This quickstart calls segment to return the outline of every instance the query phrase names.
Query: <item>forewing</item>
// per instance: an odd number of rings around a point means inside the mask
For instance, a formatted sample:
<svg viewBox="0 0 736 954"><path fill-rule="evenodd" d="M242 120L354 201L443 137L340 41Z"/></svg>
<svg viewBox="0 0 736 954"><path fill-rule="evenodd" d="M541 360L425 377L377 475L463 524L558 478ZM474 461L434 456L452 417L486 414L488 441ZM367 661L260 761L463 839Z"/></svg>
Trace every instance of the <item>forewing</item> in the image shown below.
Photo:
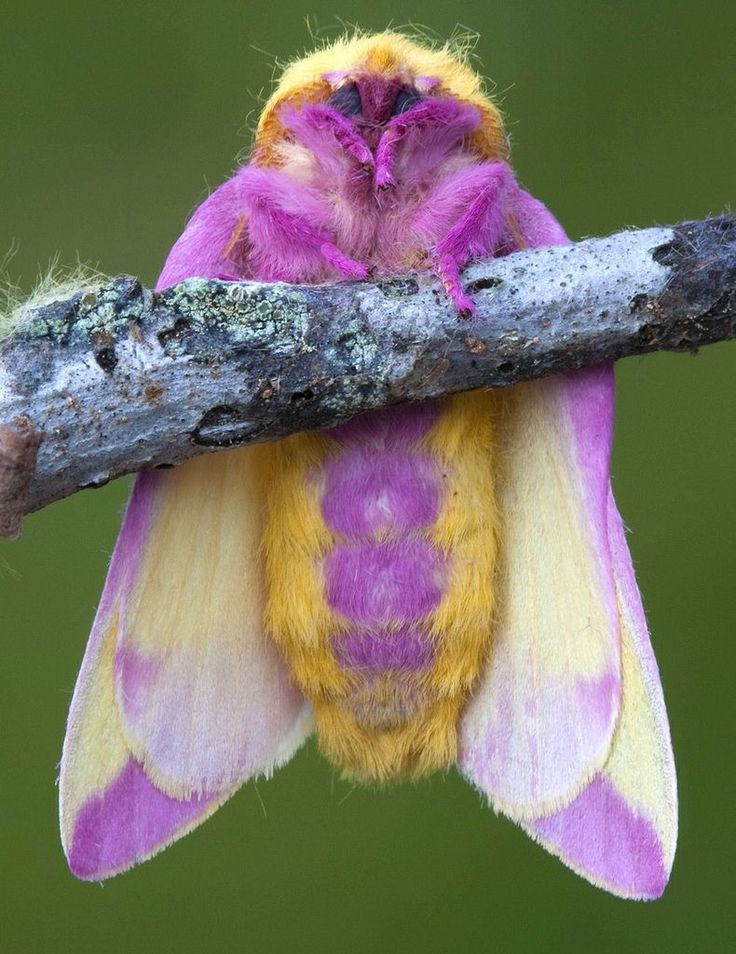
<svg viewBox="0 0 736 954"><path fill-rule="evenodd" d="M494 806L517 820L528 820L568 805L607 760L619 709L620 691L619 623L607 526L607 511L613 392L612 369L605 367L511 387L501 400L499 458L504 463L499 482L499 506L503 528L498 616L488 664L460 725L460 768L488 796Z"/></svg>
<svg viewBox="0 0 736 954"><path fill-rule="evenodd" d="M239 179L236 174L220 186L195 210L184 231L170 251L156 286L159 290L193 276L231 280L239 278L243 265L243 251L246 244L246 216L240 193Z"/></svg>
<svg viewBox="0 0 736 954"><path fill-rule="evenodd" d="M260 502L256 457L263 449L249 448L195 459L175 470L146 474L138 477L115 552L73 699L62 760L60 784L62 835L71 869L82 878L102 879L145 859L201 822L246 779L272 770L291 755L311 728L308 708L262 628L263 602L259 565Z"/></svg>
<svg viewBox="0 0 736 954"><path fill-rule="evenodd" d="M622 524L610 490L609 459L613 413L613 370L603 366L511 389L505 420L507 469L503 481L507 557L500 582L502 591L498 630L487 671L461 726L461 767L497 807L515 819L539 842L591 882L626 898L655 898L662 893L672 867L677 833L677 800L674 764L662 691ZM527 247L565 242L564 232L542 203L518 189L511 208L511 231Z"/></svg>
<svg viewBox="0 0 736 954"><path fill-rule="evenodd" d="M538 819L524 826L530 834L577 872L607 890L626 898L653 899L663 894L673 864L677 835L677 796L675 771L667 717L659 677L621 520L611 495L608 508L610 540L613 558L622 638L622 707L610 757L601 772L569 806L548 817Z"/></svg>

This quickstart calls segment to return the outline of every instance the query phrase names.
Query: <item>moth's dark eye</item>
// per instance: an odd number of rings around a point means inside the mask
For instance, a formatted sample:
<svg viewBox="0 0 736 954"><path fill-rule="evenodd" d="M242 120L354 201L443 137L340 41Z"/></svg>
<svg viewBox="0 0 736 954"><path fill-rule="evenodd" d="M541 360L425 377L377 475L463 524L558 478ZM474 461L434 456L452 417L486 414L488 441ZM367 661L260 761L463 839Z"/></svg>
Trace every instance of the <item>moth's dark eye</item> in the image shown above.
<svg viewBox="0 0 736 954"><path fill-rule="evenodd" d="M328 105L337 110L345 115L357 115L361 113L362 109L362 105L359 91L356 84L346 84L335 91L328 100Z"/></svg>
<svg viewBox="0 0 736 954"><path fill-rule="evenodd" d="M399 90L393 105L392 112L393 116L406 112L419 102L422 97L416 89L410 88L403 88Z"/></svg>

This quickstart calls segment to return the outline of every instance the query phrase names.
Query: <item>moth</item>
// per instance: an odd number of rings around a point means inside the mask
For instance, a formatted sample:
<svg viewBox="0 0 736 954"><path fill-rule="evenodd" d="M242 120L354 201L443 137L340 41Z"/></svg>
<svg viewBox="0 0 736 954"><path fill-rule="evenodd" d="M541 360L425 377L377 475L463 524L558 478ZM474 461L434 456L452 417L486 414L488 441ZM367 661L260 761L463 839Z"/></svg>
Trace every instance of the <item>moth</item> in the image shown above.
<svg viewBox="0 0 736 954"><path fill-rule="evenodd" d="M622 524L609 485L614 370L603 366L529 383L372 412L325 431L298 434L278 442L222 452L136 477L71 705L60 773L61 836L71 870L82 879L105 879L153 855L206 819L248 779L273 773L315 730L322 752L348 779L379 784L457 767L491 804L591 883L626 898L655 898L663 892L672 866L677 830L676 784L668 724L657 670ZM500 114L462 56L391 32L344 38L288 66L261 115L250 160L201 204L169 254L158 287L192 277L318 282L428 271L440 277L462 320L472 320L473 302L462 287L461 268L475 258L569 241L557 220L515 180Z"/></svg>

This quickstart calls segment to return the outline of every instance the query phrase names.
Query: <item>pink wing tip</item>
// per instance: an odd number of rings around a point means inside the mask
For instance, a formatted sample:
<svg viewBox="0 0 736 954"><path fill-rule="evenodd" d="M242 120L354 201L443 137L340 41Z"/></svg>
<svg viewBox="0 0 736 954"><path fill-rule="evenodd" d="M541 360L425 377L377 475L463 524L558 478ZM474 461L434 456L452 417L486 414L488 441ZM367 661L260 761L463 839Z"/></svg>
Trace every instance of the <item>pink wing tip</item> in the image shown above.
<svg viewBox="0 0 736 954"><path fill-rule="evenodd" d="M151 856L171 842L200 815L205 812L213 800L212 796L194 796L187 800L180 801L167 796L152 784L137 761L130 758L117 777L102 793L87 800L79 812L67 856L69 868L76 877L85 880L101 880L112 876Z"/></svg>
<svg viewBox="0 0 736 954"><path fill-rule="evenodd" d="M634 810L610 781L598 775L571 804L553 815L535 821L525 827L529 833L576 871L598 886L626 898L653 901L662 895L669 879L669 871L665 861L661 840L649 820Z"/></svg>

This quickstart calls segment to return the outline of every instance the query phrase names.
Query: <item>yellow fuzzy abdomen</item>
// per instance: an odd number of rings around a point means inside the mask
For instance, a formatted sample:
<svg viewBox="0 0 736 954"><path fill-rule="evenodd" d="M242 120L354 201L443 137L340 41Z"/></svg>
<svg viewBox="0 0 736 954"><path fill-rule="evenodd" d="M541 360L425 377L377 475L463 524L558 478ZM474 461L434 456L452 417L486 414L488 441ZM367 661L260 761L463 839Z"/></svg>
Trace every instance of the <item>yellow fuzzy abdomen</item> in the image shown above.
<svg viewBox="0 0 736 954"><path fill-rule="evenodd" d="M492 393L472 392L429 404L372 412L328 432L298 434L270 447L264 488L267 504L263 542L267 584L266 617L268 630L284 654L294 678L314 706L320 745L324 753L351 778L382 781L401 776L418 776L452 764L456 756L457 720L489 651L495 602L494 579L499 532L494 490L495 460Z"/></svg>

